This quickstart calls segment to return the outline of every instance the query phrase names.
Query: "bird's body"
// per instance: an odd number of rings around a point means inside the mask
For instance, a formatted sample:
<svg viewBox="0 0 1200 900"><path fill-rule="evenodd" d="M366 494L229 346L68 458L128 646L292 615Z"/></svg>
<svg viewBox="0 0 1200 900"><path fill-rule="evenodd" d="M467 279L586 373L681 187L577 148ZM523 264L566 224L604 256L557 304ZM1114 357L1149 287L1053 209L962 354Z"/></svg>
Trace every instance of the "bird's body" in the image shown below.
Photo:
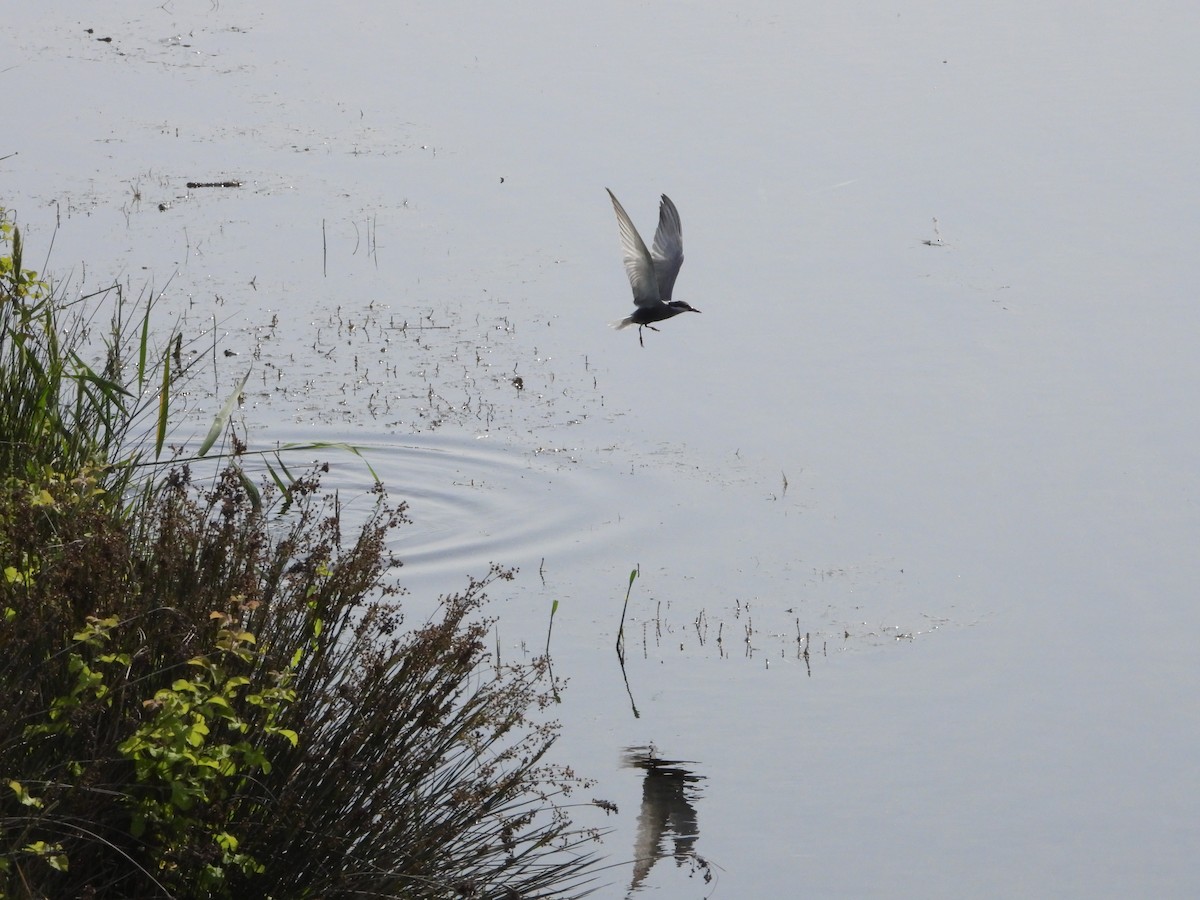
<svg viewBox="0 0 1200 900"><path fill-rule="evenodd" d="M683 261L681 221L675 205L665 194L661 197L659 221L652 250L648 250L629 217L613 193L608 190L618 221L624 262L634 295L635 309L633 313L613 325L618 329L634 325L639 326L639 342L643 341L641 329L647 327L657 331L653 324L684 312L701 312L685 302L671 299L674 284Z"/></svg>

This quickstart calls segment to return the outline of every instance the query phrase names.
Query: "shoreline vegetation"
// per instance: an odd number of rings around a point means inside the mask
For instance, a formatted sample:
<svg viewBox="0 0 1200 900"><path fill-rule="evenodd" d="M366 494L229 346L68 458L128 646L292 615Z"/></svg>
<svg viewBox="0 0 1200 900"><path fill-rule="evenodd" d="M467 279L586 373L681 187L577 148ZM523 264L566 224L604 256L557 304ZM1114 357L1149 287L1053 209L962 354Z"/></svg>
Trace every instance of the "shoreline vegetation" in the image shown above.
<svg viewBox="0 0 1200 900"><path fill-rule="evenodd" d="M155 333L152 296L129 302L118 287L79 301L24 267L20 232L0 209L0 896L67 898L450 898L577 897L588 893L598 865L595 830L573 825L569 810L587 781L545 760L558 729L545 715L557 692L546 657L503 666L487 651L486 593L514 576L498 566L442 599L431 620L408 623L388 536L408 522L405 505L376 484L373 509L361 526L347 527L336 495L321 489L319 468L295 475L280 456L250 454L231 423L229 402L198 451L169 445L173 395L191 373L179 363L181 335Z"/></svg>

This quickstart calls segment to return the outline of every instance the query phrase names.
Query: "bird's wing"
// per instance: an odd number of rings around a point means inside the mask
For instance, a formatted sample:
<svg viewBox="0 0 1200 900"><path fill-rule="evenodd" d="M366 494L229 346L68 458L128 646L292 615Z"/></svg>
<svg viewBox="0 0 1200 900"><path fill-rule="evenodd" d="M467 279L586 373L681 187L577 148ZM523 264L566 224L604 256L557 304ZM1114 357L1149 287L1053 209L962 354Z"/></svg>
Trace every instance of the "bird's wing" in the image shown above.
<svg viewBox="0 0 1200 900"><path fill-rule="evenodd" d="M674 284L684 259L683 252L681 220L673 202L664 194L661 199L659 223L655 237L651 255L660 297L665 302L671 299Z"/></svg>
<svg viewBox="0 0 1200 900"><path fill-rule="evenodd" d="M654 263L645 244L620 203L610 190L606 189L610 195L618 221L624 262L634 295L634 302L638 307L658 305L661 301Z"/></svg>

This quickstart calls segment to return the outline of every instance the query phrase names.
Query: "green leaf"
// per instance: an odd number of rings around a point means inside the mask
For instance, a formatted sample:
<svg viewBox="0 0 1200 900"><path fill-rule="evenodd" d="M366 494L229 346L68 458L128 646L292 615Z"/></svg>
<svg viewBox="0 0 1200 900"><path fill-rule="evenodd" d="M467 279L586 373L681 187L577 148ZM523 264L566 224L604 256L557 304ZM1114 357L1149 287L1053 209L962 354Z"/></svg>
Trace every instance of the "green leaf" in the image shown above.
<svg viewBox="0 0 1200 900"><path fill-rule="evenodd" d="M50 866L56 870L64 872L68 870L68 858L62 851L62 846L57 843L49 843L41 840L25 845L24 850L43 857Z"/></svg>
<svg viewBox="0 0 1200 900"><path fill-rule="evenodd" d="M14 793L21 804L28 807L43 808L43 801L29 794L20 782L13 780L9 780L8 785Z"/></svg>
<svg viewBox="0 0 1200 900"><path fill-rule="evenodd" d="M221 849L227 853L231 853L236 851L239 845L238 839L233 835L226 832L221 832L213 836L214 840Z"/></svg>

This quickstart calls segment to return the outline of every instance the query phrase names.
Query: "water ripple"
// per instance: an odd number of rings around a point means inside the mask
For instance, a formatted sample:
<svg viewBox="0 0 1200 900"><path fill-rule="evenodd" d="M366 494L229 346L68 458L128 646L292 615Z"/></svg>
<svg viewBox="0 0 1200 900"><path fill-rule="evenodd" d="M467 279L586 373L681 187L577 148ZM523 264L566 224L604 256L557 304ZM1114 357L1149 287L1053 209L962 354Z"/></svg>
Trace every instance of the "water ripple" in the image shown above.
<svg viewBox="0 0 1200 900"><path fill-rule="evenodd" d="M409 588L438 584L443 589L458 586L465 575L482 573L493 562L536 572L543 564L561 567L608 552L618 537L623 544L642 530L628 511L637 508L630 478L582 466L566 451L533 450L442 432L406 436L395 441L353 441L395 500L407 501L412 522L397 531L391 545L403 562L402 580ZM322 480L324 487L337 490L347 502L348 524L353 525L356 509L364 515L368 507L355 498L371 490L371 475L364 463L351 454L331 450L322 454L332 465ZM345 436L321 435L322 440L346 440Z"/></svg>

